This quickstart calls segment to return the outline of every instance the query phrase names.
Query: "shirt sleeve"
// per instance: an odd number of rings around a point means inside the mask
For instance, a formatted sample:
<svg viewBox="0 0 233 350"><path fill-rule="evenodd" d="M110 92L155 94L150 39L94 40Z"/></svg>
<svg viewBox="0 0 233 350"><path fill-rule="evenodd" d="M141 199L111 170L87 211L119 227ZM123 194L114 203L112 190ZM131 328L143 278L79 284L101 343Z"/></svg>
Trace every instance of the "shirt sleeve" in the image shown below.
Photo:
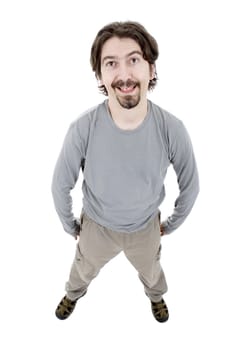
<svg viewBox="0 0 233 350"><path fill-rule="evenodd" d="M77 222L75 218L73 213L72 208L73 203L71 195L71 190L74 188L79 176L80 167L81 167L83 158L82 153L81 137L79 136L77 125L72 124L69 129L67 133L59 156L56 164L53 176L52 183L52 194L54 202L55 208L65 231L70 234L74 235L77 228Z"/></svg>
<svg viewBox="0 0 233 350"><path fill-rule="evenodd" d="M179 195L175 201L173 213L162 224L163 229L165 234L169 234L179 227L185 220L191 211L199 192L199 179L197 167L192 144L188 132L181 121L177 120L174 124L169 127L168 133L169 153L169 157L171 164L172 164L176 174L179 188Z"/></svg>

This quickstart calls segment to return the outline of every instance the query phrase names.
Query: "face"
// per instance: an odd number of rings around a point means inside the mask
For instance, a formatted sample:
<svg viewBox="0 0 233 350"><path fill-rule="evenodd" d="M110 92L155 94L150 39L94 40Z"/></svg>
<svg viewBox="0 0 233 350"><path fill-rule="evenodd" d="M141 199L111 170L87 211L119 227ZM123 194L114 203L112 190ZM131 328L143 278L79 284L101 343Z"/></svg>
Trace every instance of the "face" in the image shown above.
<svg viewBox="0 0 233 350"><path fill-rule="evenodd" d="M101 59L101 78L100 83L104 85L108 92L109 102L117 102L122 108L130 109L137 106L142 101L146 100L149 82L154 76L154 67L147 62L144 58L140 47L137 42L130 38L124 38L112 37L103 44Z"/></svg>

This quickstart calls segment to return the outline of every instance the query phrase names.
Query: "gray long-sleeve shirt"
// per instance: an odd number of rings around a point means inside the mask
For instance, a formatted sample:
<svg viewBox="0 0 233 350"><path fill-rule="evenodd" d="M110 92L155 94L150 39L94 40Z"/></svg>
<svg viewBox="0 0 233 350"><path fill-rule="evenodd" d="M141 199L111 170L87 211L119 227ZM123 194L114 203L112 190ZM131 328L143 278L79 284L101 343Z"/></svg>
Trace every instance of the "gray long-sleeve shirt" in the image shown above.
<svg viewBox="0 0 233 350"><path fill-rule="evenodd" d="M65 138L64 143L55 168L52 185L52 190L55 206L65 231L73 235L76 228L74 215L72 209L72 200L71 191L75 186L78 179L81 166L85 163L82 188L83 194L83 209L89 217L99 224L115 231L130 233L144 228L149 220L156 216L160 206L165 196L164 181L168 167L172 164L176 173L180 192L175 204L173 213L163 224L165 234L170 233L179 227L190 213L199 191L199 185L197 168L190 138L182 122L174 116L148 100L148 112L143 122L135 130L121 130L114 122L109 113L107 100L97 106L85 112L75 121L71 125Z"/></svg>

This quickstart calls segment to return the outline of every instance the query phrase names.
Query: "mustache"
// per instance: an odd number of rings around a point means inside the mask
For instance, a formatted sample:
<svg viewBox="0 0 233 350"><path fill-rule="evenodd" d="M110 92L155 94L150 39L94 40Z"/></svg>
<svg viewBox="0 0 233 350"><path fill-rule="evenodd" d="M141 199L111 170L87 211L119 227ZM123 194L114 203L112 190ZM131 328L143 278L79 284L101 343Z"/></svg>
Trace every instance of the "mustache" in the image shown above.
<svg viewBox="0 0 233 350"><path fill-rule="evenodd" d="M120 88L124 87L128 88L132 86L139 86L139 82L129 79L128 80L124 82L123 80L119 80L117 81L112 83L111 86L113 89L116 88Z"/></svg>

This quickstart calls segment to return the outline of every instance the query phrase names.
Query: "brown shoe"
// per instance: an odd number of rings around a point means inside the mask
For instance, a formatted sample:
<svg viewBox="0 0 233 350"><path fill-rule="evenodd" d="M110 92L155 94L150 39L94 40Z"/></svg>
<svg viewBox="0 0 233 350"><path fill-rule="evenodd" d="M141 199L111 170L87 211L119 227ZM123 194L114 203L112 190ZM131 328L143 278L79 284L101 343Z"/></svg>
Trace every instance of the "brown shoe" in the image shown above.
<svg viewBox="0 0 233 350"><path fill-rule="evenodd" d="M162 298L160 302L152 302L151 300L151 306L153 315L157 321L162 323L167 321L169 317L169 314L167 306L164 300Z"/></svg>
<svg viewBox="0 0 233 350"><path fill-rule="evenodd" d="M74 309L78 300L79 299L87 293L85 292L82 296L77 299L72 301L73 300L68 299L65 295L58 305L56 311L55 310L55 314L59 320L64 320L70 316Z"/></svg>

